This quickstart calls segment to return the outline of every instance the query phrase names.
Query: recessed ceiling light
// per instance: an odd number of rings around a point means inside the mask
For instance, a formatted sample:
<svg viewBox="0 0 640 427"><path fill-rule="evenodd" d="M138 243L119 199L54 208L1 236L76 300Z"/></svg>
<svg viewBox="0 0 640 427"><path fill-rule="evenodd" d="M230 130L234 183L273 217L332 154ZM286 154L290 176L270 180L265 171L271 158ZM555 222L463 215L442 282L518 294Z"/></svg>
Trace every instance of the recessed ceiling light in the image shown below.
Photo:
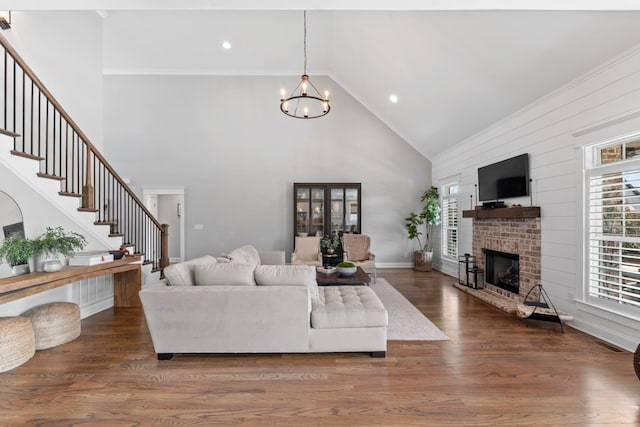
<svg viewBox="0 0 640 427"><path fill-rule="evenodd" d="M390 102L395 103L399 102L398 101L398 97L396 95L392 94L389 98Z"/></svg>
<svg viewBox="0 0 640 427"><path fill-rule="evenodd" d="M222 47L226 50L232 49L231 48L231 43L227 41L223 41L222 43Z"/></svg>

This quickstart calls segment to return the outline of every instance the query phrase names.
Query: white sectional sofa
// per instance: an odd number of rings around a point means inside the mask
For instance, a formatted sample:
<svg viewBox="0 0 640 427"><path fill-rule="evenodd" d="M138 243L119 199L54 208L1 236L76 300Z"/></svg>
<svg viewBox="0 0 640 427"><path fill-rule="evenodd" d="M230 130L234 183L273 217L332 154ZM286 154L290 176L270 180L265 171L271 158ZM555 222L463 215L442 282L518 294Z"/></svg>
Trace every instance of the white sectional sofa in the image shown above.
<svg viewBox="0 0 640 427"><path fill-rule="evenodd" d="M338 286L318 287L315 278L315 267L300 265L263 265L254 247L246 246L230 253L230 258L220 259L207 256L165 268L165 280L140 290L140 296L155 350L159 359L170 359L174 353L294 353L317 352L370 352L373 357L384 357L386 352L387 311L371 288L364 286Z"/></svg>

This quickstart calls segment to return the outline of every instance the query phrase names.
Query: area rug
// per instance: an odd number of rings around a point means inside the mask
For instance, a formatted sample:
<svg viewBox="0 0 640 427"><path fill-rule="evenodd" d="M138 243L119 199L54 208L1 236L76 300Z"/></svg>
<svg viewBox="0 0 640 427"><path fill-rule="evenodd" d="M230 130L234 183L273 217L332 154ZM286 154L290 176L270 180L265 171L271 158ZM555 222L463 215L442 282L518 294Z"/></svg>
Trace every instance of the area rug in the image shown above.
<svg viewBox="0 0 640 427"><path fill-rule="evenodd" d="M371 283L371 287L378 296L387 310L389 319L387 334L387 340L449 340L449 337L440 330L426 317L402 295L384 279L378 278L375 284Z"/></svg>

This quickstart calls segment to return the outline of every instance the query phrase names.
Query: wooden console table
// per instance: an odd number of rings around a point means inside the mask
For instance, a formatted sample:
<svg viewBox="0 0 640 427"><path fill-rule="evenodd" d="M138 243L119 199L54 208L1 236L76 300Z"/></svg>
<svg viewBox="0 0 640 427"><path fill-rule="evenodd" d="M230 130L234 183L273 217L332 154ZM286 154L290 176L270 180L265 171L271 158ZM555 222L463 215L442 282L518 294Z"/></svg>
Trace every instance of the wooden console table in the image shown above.
<svg viewBox="0 0 640 427"><path fill-rule="evenodd" d="M22 298L82 280L106 275L113 274L114 290L114 307L140 307L138 293L141 289L142 278L140 256L127 257L114 261L91 266L71 266L63 267L61 271L52 273L40 272L0 279L0 304Z"/></svg>

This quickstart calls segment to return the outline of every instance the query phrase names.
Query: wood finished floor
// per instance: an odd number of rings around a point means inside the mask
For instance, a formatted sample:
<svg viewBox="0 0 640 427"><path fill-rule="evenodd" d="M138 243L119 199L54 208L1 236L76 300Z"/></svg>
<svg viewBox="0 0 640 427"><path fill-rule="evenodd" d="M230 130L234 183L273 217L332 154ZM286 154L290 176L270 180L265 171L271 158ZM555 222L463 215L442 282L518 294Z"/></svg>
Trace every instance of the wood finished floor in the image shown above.
<svg viewBox="0 0 640 427"><path fill-rule="evenodd" d="M364 354L178 355L171 361L157 361L141 309L112 309L82 320L82 337L68 344L38 352L27 364L0 375L0 425L39 426L146 426L150 425L187 426L242 425L278 426L379 425L402 426L484 425L563 426L640 425L640 382L633 371L632 354L603 346L598 340L570 328L560 335L557 325L534 322L527 324L452 287L452 278L436 272L420 273L411 270L391 269L379 272L450 337L450 341L413 342L389 341L386 359L374 359Z"/></svg>

